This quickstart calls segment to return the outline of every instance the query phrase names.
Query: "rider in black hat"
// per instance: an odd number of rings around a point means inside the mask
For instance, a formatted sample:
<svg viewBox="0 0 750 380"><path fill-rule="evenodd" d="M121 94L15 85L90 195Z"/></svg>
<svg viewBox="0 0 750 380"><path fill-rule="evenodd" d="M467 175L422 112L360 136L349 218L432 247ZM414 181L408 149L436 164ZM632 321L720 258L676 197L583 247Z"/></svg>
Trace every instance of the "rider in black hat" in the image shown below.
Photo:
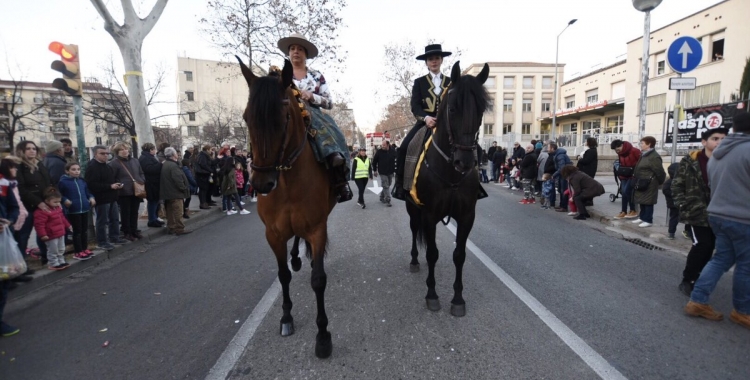
<svg viewBox="0 0 750 380"><path fill-rule="evenodd" d="M424 61L429 71L427 75L415 79L412 91L411 110L417 120L415 125L401 142L401 146L398 150L396 177L394 190L392 196L397 199L405 200L405 191L403 187L404 168L408 146L414 135L423 125L433 129L437 124L436 116L440 102L445 95L450 84L450 77L442 74L440 70L444 57L450 56L452 52L443 52L440 43L425 46L425 53L415 58Z"/></svg>

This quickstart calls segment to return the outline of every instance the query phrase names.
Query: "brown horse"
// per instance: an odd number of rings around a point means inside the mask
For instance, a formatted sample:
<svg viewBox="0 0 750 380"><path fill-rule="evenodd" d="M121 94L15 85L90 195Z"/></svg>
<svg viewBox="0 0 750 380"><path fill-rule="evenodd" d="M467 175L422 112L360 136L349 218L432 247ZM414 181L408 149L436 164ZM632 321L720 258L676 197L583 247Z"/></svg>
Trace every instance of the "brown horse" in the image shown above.
<svg viewBox="0 0 750 380"><path fill-rule="evenodd" d="M312 262L311 285L316 295L318 332L316 338L315 353L318 358L327 358L332 352L331 334L327 331L328 319L325 311L324 296L327 278L324 268L324 259L327 243L327 219L336 203L336 195L332 188L330 174L315 158L309 139L309 119L292 81L293 73L291 62L286 61L280 76L276 75L258 77L237 57L250 90L250 97L243 117L249 127L249 136L252 147L252 165L253 173L250 180L254 189L263 195L258 198L257 211L266 228L266 238L275 255L279 269L278 277L283 289L283 313L280 330L282 336L288 336L294 333L293 319L291 314L292 304L289 294L289 286L292 275L287 264L287 242L294 236L295 240L291 267L297 272L301 266L297 246L300 237L306 241L307 253Z"/></svg>

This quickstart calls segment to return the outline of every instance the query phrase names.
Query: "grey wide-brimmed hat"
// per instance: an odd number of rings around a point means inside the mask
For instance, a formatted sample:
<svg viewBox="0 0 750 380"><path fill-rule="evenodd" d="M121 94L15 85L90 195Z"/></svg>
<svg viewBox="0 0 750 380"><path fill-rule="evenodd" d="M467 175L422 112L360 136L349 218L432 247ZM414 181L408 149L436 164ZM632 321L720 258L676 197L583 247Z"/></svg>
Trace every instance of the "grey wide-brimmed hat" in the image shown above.
<svg viewBox="0 0 750 380"><path fill-rule="evenodd" d="M434 55L438 55L442 57L446 57L452 55L452 52L443 51L440 44L433 44L425 46L425 53L416 57L417 60L426 60L430 56Z"/></svg>
<svg viewBox="0 0 750 380"><path fill-rule="evenodd" d="M310 59L316 57L318 54L318 50L316 46L305 38L306 37L300 34L295 33L287 37L280 39L278 43L278 47L285 55L289 55L289 46L296 44L302 46L307 52L307 58Z"/></svg>

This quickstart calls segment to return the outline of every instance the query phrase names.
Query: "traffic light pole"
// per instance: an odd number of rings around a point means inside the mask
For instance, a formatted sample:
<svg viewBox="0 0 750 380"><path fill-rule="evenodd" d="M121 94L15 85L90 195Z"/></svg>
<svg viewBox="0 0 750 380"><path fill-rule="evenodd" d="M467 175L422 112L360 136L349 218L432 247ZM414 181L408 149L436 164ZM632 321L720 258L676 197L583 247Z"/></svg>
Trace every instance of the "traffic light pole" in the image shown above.
<svg viewBox="0 0 750 380"><path fill-rule="evenodd" d="M89 160L88 153L85 142L83 121L82 100L82 96L73 96L74 114L76 129L77 145L78 149L79 161L81 169L81 177L85 174L86 167Z"/></svg>

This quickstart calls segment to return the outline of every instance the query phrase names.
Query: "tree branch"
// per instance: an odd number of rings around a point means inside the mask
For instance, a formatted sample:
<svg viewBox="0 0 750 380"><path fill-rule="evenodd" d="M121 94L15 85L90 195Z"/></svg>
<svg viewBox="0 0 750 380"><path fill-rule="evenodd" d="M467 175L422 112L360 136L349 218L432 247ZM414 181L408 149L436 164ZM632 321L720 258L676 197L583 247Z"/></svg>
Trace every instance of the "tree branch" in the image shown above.
<svg viewBox="0 0 750 380"><path fill-rule="evenodd" d="M148 35L153 28L160 17L167 4L168 0L158 0L147 17L141 20L142 22L142 26L143 36Z"/></svg>
<svg viewBox="0 0 750 380"><path fill-rule="evenodd" d="M116 39L116 35L121 27L113 18L105 5L102 0L91 0L94 7L100 15L105 21L104 26L105 30L114 38Z"/></svg>

